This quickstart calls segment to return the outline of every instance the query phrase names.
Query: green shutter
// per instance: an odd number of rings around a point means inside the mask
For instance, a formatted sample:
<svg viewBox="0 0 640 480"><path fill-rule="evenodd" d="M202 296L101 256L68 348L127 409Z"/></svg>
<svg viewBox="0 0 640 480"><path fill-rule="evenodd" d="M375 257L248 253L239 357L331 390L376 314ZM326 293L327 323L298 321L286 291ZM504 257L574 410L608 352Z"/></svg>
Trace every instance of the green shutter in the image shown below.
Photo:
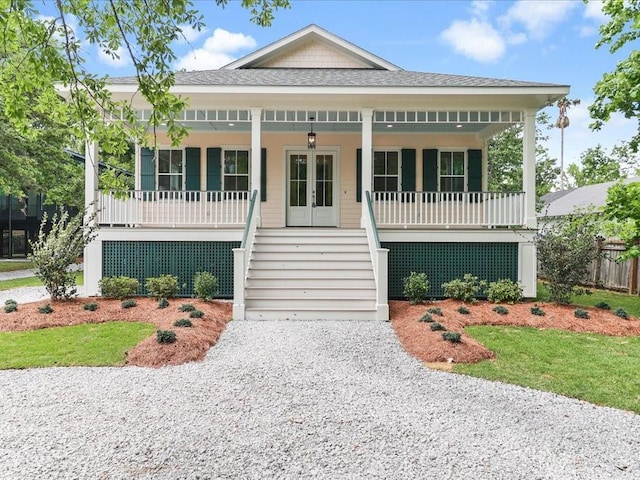
<svg viewBox="0 0 640 480"><path fill-rule="evenodd" d="M476 149L469 149L467 158L468 162L468 181L467 190L470 192L482 192L482 150Z"/></svg>
<svg viewBox="0 0 640 480"><path fill-rule="evenodd" d="M186 178L185 187L187 191L200 191L200 156L201 148L186 148L185 151L186 162L185 160L186 174Z"/></svg>
<svg viewBox="0 0 640 480"><path fill-rule="evenodd" d="M221 155L222 149L218 147L207 148L207 178L206 187L207 191L221 191Z"/></svg>
<svg viewBox="0 0 640 480"><path fill-rule="evenodd" d="M401 153L402 169L402 180L401 191L412 192L416 190L416 149L402 149Z"/></svg>
<svg viewBox="0 0 640 480"><path fill-rule="evenodd" d="M427 192L434 192L438 191L438 149L423 149L423 167L422 178L423 180L422 191Z"/></svg>
<svg viewBox="0 0 640 480"><path fill-rule="evenodd" d="M356 156L356 201L361 203L362 199L362 149L357 149Z"/></svg>
<svg viewBox="0 0 640 480"><path fill-rule="evenodd" d="M261 171L260 180L260 202L266 202L267 198L267 152L266 148L261 148L261 162L260 167Z"/></svg>
<svg viewBox="0 0 640 480"><path fill-rule="evenodd" d="M141 190L151 191L155 190L155 175L154 154L153 150L142 146L141 151Z"/></svg>

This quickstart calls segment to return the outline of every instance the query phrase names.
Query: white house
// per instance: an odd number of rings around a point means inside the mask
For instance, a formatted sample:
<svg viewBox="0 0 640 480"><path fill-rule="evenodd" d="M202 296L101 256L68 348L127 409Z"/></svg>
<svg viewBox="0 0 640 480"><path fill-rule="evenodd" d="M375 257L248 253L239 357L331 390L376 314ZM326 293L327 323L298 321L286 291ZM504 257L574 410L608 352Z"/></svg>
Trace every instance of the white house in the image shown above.
<svg viewBox="0 0 640 480"><path fill-rule="evenodd" d="M161 131L157 151L138 147L136 158L136 189L123 198L96 189L97 145L89 145L87 153L86 202L97 201L99 234L85 251L85 286L88 294L99 294L98 283L102 276L125 275L141 279L170 272L188 285L184 293L190 295L194 272L208 270L219 277L222 297L234 298L234 318L388 319L388 299L402 297L403 279L413 271L426 273L431 283L430 297L442 296L441 283L471 273L490 281L505 277L521 281L528 297L536 294L536 257L532 240L536 227L535 194L535 117L537 110L567 95L570 89L564 85L406 71L313 24L217 70L178 73L173 91L190 99L180 121L191 130L181 146L173 149ZM487 192L486 162L488 137L515 123L524 123L524 178L521 193ZM115 98L130 99L137 90L136 79L113 78L110 87ZM140 94L133 98L142 121L152 112Z"/></svg>

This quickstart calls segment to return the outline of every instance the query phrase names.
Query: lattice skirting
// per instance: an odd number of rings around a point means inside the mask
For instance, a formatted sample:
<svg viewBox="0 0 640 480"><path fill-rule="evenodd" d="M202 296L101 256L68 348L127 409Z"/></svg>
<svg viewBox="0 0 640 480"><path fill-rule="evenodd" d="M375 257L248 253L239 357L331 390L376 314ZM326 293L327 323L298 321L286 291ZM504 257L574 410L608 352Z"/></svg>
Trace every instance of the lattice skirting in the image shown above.
<svg viewBox="0 0 640 480"><path fill-rule="evenodd" d="M486 242L470 243L421 243L383 242L382 247L389 249L389 298L396 299L403 299L403 279L412 272L425 273L431 285L427 295L430 298L444 298L444 293L441 284L457 278L462 278L466 273L470 273L490 282L505 278L518 281L518 243L490 243Z"/></svg>
<svg viewBox="0 0 640 480"><path fill-rule="evenodd" d="M147 278L168 274L177 276L180 284L186 284L185 288L180 291L180 296L193 296L193 279L196 272L207 271L215 275L219 279L220 298L233 298L233 248L238 248L241 243L235 241L215 242L193 241L104 241L102 254L103 260L103 276L127 276L138 279L141 285L138 293L142 295L147 294L144 284Z"/></svg>

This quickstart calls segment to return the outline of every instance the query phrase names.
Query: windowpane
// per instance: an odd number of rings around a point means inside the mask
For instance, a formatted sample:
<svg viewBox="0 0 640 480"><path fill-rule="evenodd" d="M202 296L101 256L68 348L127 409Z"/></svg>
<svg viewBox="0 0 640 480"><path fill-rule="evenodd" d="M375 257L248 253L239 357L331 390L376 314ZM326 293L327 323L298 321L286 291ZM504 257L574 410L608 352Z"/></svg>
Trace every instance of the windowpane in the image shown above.
<svg viewBox="0 0 640 480"><path fill-rule="evenodd" d="M384 155L381 159L378 155L374 156L374 175L384 175L385 173L385 160Z"/></svg>
<svg viewBox="0 0 640 480"><path fill-rule="evenodd" d="M249 164L248 155L245 154L248 152L240 152L244 154L238 155L237 166L237 173L240 174L248 174L249 168Z"/></svg>
<svg viewBox="0 0 640 480"><path fill-rule="evenodd" d="M158 169L159 173L170 173L170 152L167 150L158 150L158 165L159 165Z"/></svg>
<svg viewBox="0 0 640 480"><path fill-rule="evenodd" d="M386 186L385 177L374 177L374 191L386 191Z"/></svg>
<svg viewBox="0 0 640 480"><path fill-rule="evenodd" d="M229 191L249 191L249 157L248 150L227 150L224 152L223 185L224 190Z"/></svg>
<svg viewBox="0 0 640 480"><path fill-rule="evenodd" d="M241 176L237 177L237 190L240 191L248 191L249 189L249 180L248 176Z"/></svg>
<svg viewBox="0 0 640 480"><path fill-rule="evenodd" d="M398 178L396 177L387 177L386 191L397 191L399 190L398 185Z"/></svg>
<svg viewBox="0 0 640 480"><path fill-rule="evenodd" d="M397 155L395 155L395 158L391 157L388 158L387 165L387 175L398 175L399 170L398 161Z"/></svg>

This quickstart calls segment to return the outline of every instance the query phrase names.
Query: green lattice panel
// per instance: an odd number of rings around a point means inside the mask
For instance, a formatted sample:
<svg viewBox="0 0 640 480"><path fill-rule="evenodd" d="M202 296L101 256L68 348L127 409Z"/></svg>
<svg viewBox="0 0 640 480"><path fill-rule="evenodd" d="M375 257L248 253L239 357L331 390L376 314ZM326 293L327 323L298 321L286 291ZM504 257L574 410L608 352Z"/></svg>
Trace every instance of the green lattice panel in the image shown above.
<svg viewBox="0 0 640 480"><path fill-rule="evenodd" d="M169 274L177 276L180 284L186 283L186 288L180 291L180 296L193 296L193 277L197 271L208 271L217 276L219 281L221 298L233 298L233 253L232 249L240 247L240 242L231 241L223 242L209 242L187 241L181 242L159 241L104 241L103 246L103 276L127 276L138 279L141 285L138 293L142 295L147 293L144 285L146 278Z"/></svg>
<svg viewBox="0 0 640 480"><path fill-rule="evenodd" d="M413 271L418 272L425 272L430 283L428 297L437 298L445 297L441 284L457 278L462 278L465 273L471 273L490 282L505 278L517 281L518 277L518 243L440 243L388 242L381 245L389 250L389 298L403 298L403 279Z"/></svg>

